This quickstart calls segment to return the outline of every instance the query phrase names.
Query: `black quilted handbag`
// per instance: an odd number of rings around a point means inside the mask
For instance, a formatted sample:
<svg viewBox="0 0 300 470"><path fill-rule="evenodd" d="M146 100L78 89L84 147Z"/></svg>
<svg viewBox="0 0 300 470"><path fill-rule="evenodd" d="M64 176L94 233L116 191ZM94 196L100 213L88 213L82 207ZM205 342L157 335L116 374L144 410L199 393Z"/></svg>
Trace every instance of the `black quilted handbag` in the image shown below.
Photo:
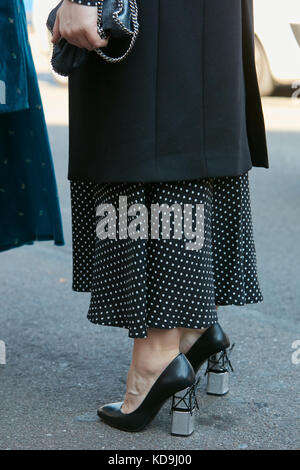
<svg viewBox="0 0 300 470"><path fill-rule="evenodd" d="M110 57L104 52L105 48L99 48L94 50L98 55L109 63L118 63L125 59L131 51L135 43L139 33L138 10L136 0L100 0L98 3L98 32L101 38L105 39L110 37L118 39L130 38L130 42L126 51L120 57ZM53 46L53 52L51 62L54 71L63 76L69 76L72 72L86 61L90 51L80 48L70 44L62 37L59 42ZM62 0L50 13L47 22L47 26L52 35L57 12L63 2Z"/></svg>

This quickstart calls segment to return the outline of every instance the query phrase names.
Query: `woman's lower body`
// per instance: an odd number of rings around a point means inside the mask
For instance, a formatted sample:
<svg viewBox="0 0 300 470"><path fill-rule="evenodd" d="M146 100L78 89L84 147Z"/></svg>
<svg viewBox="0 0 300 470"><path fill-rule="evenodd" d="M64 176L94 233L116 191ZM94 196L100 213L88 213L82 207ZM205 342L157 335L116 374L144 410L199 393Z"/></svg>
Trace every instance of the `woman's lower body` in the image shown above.
<svg viewBox="0 0 300 470"><path fill-rule="evenodd" d="M73 226L73 291L91 292L91 299L88 315L90 321L97 324L127 328L129 337L135 338L131 366L128 374L126 395L122 409L123 413L132 413L143 400L159 375L179 352L186 353L208 327L217 323L217 305L243 305L263 301L257 275L257 266L252 221L248 172L236 176L165 182L143 183L102 183L71 181L72 220ZM153 208L163 204L170 208L174 204L173 209L160 218ZM113 207L112 213L107 212L108 206ZM134 224L142 213L139 224Z"/></svg>

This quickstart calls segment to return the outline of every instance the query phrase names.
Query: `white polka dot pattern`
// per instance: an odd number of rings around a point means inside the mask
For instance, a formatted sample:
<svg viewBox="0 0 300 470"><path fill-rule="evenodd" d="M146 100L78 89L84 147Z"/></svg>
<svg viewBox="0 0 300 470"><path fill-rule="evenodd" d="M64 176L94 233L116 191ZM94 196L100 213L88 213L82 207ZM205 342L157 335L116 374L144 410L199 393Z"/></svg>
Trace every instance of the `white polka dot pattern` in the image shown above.
<svg viewBox="0 0 300 470"><path fill-rule="evenodd" d="M91 300L87 317L92 323L127 328L130 338L143 338L147 336L147 328L172 328L176 327L197 328L206 327L218 321L215 305L241 305L260 302L263 298L258 282L250 200L248 172L239 176L168 182L148 183L107 183L99 184L91 182L71 181L73 248L73 290L81 292L91 292ZM150 204L194 204L204 204L204 244L201 250L185 250L186 238L176 239L171 235L170 239L151 239L149 230L149 239L118 239L118 229L116 239L99 239L96 235L96 207L100 204L113 204L118 213L119 195L128 197L128 208L133 204L144 204L150 210ZM135 218L128 216L128 223ZM175 220L171 216L171 228ZM160 219L160 234L163 227Z"/></svg>

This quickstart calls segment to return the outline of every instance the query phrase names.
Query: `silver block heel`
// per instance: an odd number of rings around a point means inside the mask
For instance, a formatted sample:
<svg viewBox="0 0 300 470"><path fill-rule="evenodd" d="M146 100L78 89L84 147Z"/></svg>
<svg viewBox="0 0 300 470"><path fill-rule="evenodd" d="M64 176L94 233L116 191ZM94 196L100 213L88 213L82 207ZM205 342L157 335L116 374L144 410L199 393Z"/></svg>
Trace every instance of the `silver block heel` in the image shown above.
<svg viewBox="0 0 300 470"><path fill-rule="evenodd" d="M172 397L172 405L171 410L172 416L171 435L178 436L190 436L194 431L194 422L195 410L199 408L196 397L196 391L199 384L200 378L198 378L192 386L178 392Z"/></svg>
<svg viewBox="0 0 300 470"><path fill-rule="evenodd" d="M228 353L232 351L234 343L228 352L225 350L213 355L208 359L207 368L205 375L208 375L207 386L207 394L211 395L222 396L229 392L229 370L233 371L233 368L229 359Z"/></svg>

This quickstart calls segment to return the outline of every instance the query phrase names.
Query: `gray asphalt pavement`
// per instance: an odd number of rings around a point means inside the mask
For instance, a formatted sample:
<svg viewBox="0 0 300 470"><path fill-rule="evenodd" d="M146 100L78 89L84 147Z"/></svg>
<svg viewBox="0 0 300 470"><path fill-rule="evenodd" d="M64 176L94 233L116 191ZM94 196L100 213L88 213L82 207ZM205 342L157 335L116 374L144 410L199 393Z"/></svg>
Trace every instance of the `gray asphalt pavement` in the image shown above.
<svg viewBox="0 0 300 470"><path fill-rule="evenodd" d="M71 289L71 234L69 184L66 178L67 168L67 124L66 120L67 98L66 90L56 84L44 67L39 66L40 81L53 151L65 231L66 247L56 247L49 241L1 253L0 314L0 340L5 341L7 348L7 365L0 367L0 449L168 449L172 450L209 449L300 449L300 363L292 363L292 343L300 338L300 183L300 104L292 104L289 98L269 98L264 100L270 156L270 170L253 168L250 173L253 219L260 281L264 299L262 303L242 307L228 306L219 308L220 322L236 344L232 357L234 372L231 376L231 388L229 394L221 398L205 395L205 377L198 397L200 408L196 416L196 431L188 438L170 436L170 402L166 403L156 418L143 432L130 434L106 426L96 417L96 409L101 404L122 399L125 391L126 374L129 366L132 342L124 329L92 325L86 318L90 294L73 293Z"/></svg>

